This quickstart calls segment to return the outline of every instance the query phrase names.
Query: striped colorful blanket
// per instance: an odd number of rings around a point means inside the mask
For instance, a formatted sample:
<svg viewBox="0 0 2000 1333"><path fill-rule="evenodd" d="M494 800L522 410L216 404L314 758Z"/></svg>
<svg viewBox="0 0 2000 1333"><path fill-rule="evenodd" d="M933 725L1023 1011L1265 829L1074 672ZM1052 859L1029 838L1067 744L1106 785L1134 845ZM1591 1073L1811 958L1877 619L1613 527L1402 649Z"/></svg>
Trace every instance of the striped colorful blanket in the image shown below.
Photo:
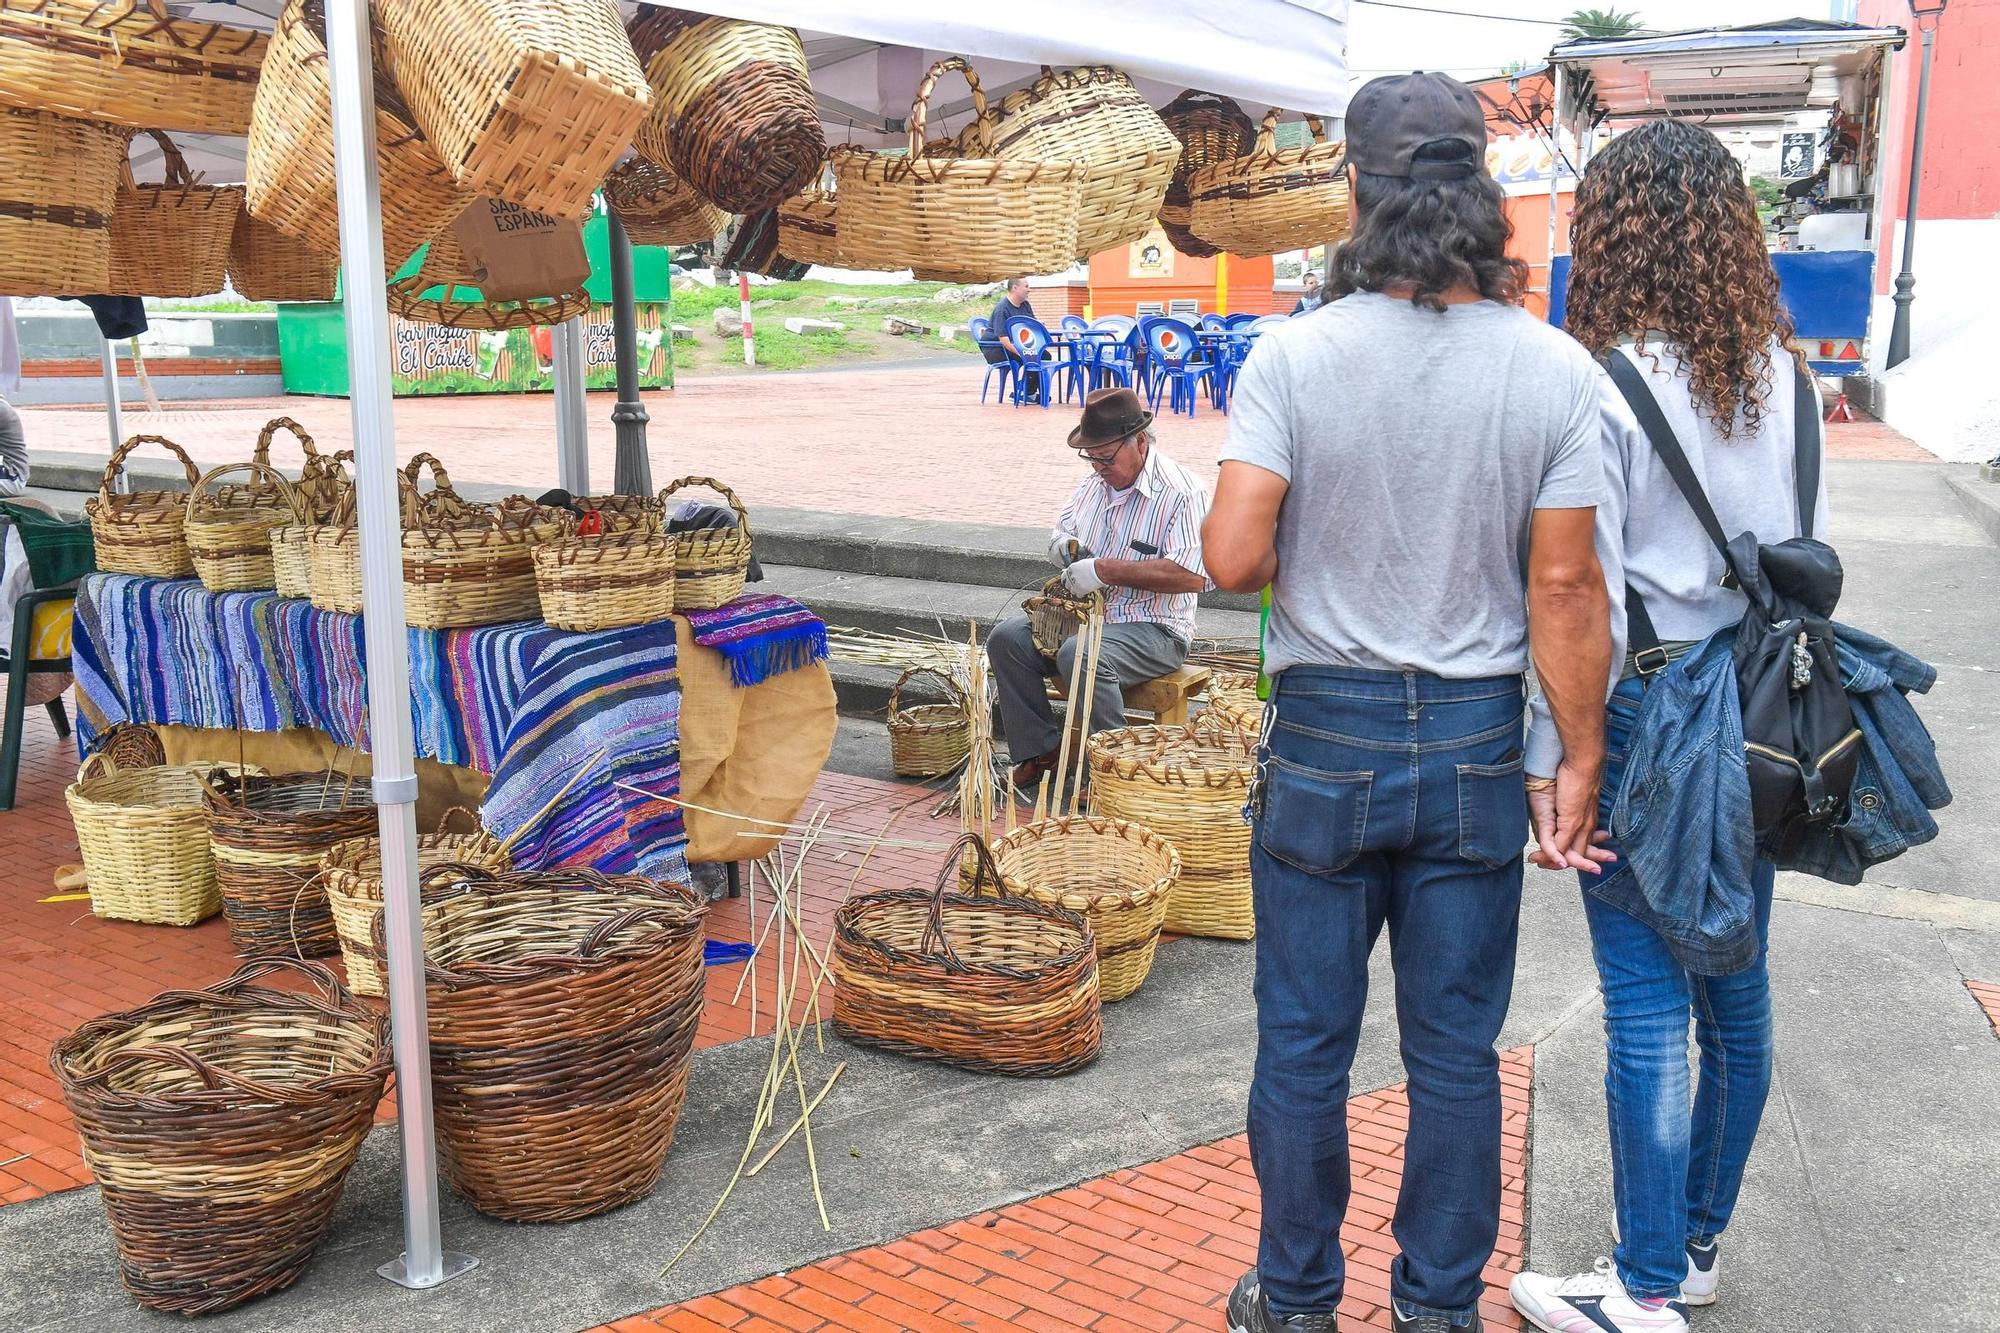
<svg viewBox="0 0 2000 1333"><path fill-rule="evenodd" d="M783 596L749 594L717 610L686 613L695 642L722 653L729 663L732 681L739 689L753 686L771 677L827 660L829 653L826 625L818 616L797 601Z"/></svg>

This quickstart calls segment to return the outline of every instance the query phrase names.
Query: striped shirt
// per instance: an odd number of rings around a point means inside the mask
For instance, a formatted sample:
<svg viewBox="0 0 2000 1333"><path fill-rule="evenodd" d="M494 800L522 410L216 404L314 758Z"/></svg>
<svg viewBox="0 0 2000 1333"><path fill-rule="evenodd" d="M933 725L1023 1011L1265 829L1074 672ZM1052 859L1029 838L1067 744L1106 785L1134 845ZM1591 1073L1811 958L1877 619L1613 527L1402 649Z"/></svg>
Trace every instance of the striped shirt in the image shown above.
<svg viewBox="0 0 2000 1333"><path fill-rule="evenodd" d="M1203 574L1200 531L1211 501L1205 487L1186 469L1154 445L1133 487L1116 492L1093 472L1079 483L1058 519L1058 530L1073 533L1092 555L1128 560L1167 558L1192 573ZM1109 586L1105 590L1107 623L1151 622L1162 625L1187 643L1194 638L1197 594L1160 592Z"/></svg>

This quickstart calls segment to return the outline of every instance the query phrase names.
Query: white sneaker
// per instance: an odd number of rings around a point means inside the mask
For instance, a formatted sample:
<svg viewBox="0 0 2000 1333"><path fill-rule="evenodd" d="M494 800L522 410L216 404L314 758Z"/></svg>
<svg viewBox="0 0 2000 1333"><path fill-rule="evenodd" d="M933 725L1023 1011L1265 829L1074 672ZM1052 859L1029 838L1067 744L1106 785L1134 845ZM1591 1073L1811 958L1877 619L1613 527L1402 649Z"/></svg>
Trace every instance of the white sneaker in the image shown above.
<svg viewBox="0 0 2000 1333"><path fill-rule="evenodd" d="M1509 1294L1517 1310L1536 1328L1549 1333L1688 1333L1687 1309L1681 1301L1670 1301L1656 1309L1645 1306L1627 1295L1608 1258L1598 1258L1593 1272L1567 1278L1556 1278L1526 1271L1514 1277Z"/></svg>
<svg viewBox="0 0 2000 1333"><path fill-rule="evenodd" d="M1701 1307L1715 1304L1718 1298L1719 1278L1719 1241L1712 1238L1705 1247L1691 1240L1686 1243L1685 1248L1688 1260L1688 1271L1681 1288L1683 1303L1691 1307ZM1621 1239L1615 1214L1610 1221L1610 1237L1616 1245Z"/></svg>

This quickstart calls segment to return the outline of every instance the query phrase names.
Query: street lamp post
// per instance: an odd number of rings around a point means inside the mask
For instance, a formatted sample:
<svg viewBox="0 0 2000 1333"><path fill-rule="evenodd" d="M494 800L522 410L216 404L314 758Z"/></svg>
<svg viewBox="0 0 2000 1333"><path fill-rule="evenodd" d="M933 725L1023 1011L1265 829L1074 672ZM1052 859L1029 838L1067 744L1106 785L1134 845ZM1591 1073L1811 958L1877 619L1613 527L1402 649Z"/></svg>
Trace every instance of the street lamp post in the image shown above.
<svg viewBox="0 0 2000 1333"><path fill-rule="evenodd" d="M653 490L647 448L647 424L649 415L640 399L632 244L615 211L609 215L608 245L612 291L617 403L612 412L615 433L614 494L647 495Z"/></svg>
<svg viewBox="0 0 2000 1333"><path fill-rule="evenodd" d="M1914 299L1913 253L1919 201L1927 111L1935 33L1948 0L1938 0L1933 4L1920 6L1911 0L1911 10L1921 33L1920 79L1916 114L1913 133L1901 268L1895 282L1893 324L1884 368L1894 368L1907 359L1910 353L1910 308Z"/></svg>

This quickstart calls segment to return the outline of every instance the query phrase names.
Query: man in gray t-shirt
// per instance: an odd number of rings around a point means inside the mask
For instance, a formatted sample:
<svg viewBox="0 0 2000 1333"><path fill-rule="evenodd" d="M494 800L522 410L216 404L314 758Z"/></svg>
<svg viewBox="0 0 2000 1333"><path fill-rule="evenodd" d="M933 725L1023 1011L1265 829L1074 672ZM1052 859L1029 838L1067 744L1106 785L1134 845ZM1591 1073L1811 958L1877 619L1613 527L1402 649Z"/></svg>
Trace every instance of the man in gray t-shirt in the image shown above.
<svg viewBox="0 0 2000 1333"><path fill-rule="evenodd" d="M29 480L29 468L24 430L20 415L5 398L0 398L0 497L18 496L24 493Z"/></svg>
<svg viewBox="0 0 2000 1333"><path fill-rule="evenodd" d="M1369 955L1385 927L1391 936L1396 1011L1411 1103L1389 1296L1395 1332L1479 1330L1478 1300L1499 1227L1501 1098L1495 1044L1510 1000L1529 811L1523 765L1523 676L1532 656L1566 749L1552 792L1559 816L1541 849L1558 863L1590 869L1610 645L1609 605L1593 545L1593 514L1603 488L1598 375L1581 348L1518 307L1526 271L1507 255L1502 191L1485 172L1483 111L1469 88L1441 75L1420 73L1367 84L1348 107L1347 150L1356 222L1329 265L1327 306L1263 334L1241 372L1203 551L1212 581L1229 590L1273 590L1264 661L1274 684L1250 796L1259 1047L1249 1103L1249 1149L1263 1199L1258 1263L1228 1298L1231 1333L1330 1333L1345 1284L1339 1235L1350 1187L1345 1122L1346 1085L1366 1004Z"/></svg>

